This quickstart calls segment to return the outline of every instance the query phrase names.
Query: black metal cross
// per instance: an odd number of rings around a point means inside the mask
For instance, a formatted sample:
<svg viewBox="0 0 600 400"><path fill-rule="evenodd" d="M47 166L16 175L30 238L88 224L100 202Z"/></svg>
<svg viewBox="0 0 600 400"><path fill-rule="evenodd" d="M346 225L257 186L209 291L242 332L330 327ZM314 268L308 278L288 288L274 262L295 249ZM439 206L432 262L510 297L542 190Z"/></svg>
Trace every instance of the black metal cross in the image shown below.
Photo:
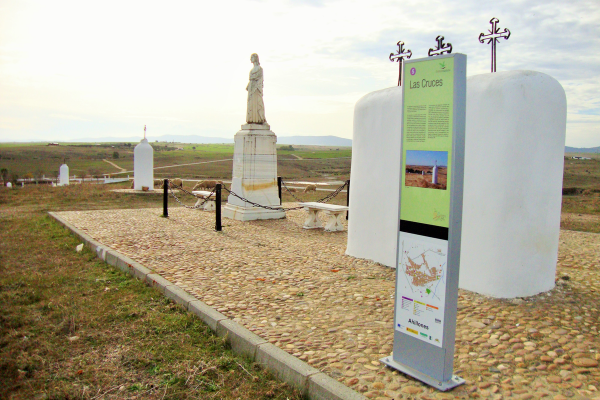
<svg viewBox="0 0 600 400"><path fill-rule="evenodd" d="M488 44L492 43L491 73L496 72L496 45L499 41L499 38L503 38L506 40L508 40L510 36L510 31L506 28L501 32L499 32L499 28L496 24L500 21L496 18L492 18L490 21L493 27L489 30L490 34L486 35L482 32L479 36L480 43L485 43L486 39Z"/></svg>
<svg viewBox="0 0 600 400"><path fill-rule="evenodd" d="M412 51L408 50L404 51L404 42L402 41L398 41L397 43L398 47L398 51L396 54L392 53L390 53L389 57L390 61L394 62L395 61L399 63L399 73L398 86L402 85L401 84L401 80L403 60L404 58L409 59L410 59L412 55Z"/></svg>
<svg viewBox="0 0 600 400"><path fill-rule="evenodd" d="M436 38L437 43L437 47L436 49L430 48L428 52L428 56L432 56L441 55L445 53L450 54L452 51L452 44L450 43L443 44L444 39L444 36L438 35Z"/></svg>

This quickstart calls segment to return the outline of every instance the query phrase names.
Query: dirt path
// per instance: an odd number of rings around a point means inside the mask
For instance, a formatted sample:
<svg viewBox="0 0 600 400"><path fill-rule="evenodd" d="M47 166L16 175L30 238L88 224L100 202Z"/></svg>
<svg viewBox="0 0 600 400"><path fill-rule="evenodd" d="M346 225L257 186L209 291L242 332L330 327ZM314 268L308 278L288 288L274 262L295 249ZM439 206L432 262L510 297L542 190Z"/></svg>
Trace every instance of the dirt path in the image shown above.
<svg viewBox="0 0 600 400"><path fill-rule="evenodd" d="M104 162L106 162L111 165L120 170L119 172L126 172L126 169L123 168L110 161L106 159L103 159Z"/></svg>

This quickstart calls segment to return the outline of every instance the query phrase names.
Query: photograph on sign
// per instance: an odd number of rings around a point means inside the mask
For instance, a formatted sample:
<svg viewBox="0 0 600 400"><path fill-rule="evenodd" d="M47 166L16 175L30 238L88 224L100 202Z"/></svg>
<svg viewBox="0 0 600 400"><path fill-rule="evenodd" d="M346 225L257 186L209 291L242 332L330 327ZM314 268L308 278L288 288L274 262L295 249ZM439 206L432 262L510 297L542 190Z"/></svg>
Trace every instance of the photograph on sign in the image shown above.
<svg viewBox="0 0 600 400"><path fill-rule="evenodd" d="M448 151L433 151L407 150L405 156L406 160L405 165L405 186L444 190L447 190L448 155Z"/></svg>
<svg viewBox="0 0 600 400"><path fill-rule="evenodd" d="M396 302L396 330L432 344L442 348L444 306L445 302L448 241L436 239L408 233L400 232L399 243L399 263L397 271L399 275Z"/></svg>

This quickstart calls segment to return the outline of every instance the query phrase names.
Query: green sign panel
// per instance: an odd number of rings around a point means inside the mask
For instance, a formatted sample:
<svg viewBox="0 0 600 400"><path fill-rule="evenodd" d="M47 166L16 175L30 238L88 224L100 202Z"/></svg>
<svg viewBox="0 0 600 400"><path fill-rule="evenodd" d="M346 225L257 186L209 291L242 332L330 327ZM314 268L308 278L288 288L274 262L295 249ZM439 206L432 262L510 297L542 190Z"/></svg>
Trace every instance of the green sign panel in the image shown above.
<svg viewBox="0 0 600 400"><path fill-rule="evenodd" d="M402 197L401 202L400 219L404 220L443 227L448 227L449 217L451 167L454 82L454 58L430 59L407 64L404 77L403 130L402 148L403 154Z"/></svg>
<svg viewBox="0 0 600 400"><path fill-rule="evenodd" d="M461 239L464 154L464 132L466 109L466 56L462 54L451 54L404 62L403 69L402 145L401 156L400 215L396 264L396 279L393 356L380 359L384 364L401 371L441 390L448 390L466 381L452 374L456 321Z"/></svg>

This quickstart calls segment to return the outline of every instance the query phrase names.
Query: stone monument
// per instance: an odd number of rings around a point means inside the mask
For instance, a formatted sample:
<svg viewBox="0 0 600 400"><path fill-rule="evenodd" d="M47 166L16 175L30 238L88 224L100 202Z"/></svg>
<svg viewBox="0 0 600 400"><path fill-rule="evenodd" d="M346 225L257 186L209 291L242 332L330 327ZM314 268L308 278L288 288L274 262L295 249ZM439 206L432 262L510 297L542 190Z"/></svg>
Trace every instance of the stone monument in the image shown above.
<svg viewBox="0 0 600 400"><path fill-rule="evenodd" d="M277 157L276 146L277 138L266 121L263 97L263 70L260 65L258 56L255 52L250 59L254 66L251 70L249 76L247 104L246 122L236 134L234 138L234 156L231 191L239 196L232 194L228 195L228 204L224 207L223 217L244 221L262 219L276 219L285 218L285 212L281 209L277 185ZM245 200L264 206L276 209L274 210L255 206Z"/></svg>
<svg viewBox="0 0 600 400"><path fill-rule="evenodd" d="M134 150L134 190L141 190L145 187L147 187L149 191L154 189L153 162L153 149L146 137L146 126L144 126L144 137Z"/></svg>

